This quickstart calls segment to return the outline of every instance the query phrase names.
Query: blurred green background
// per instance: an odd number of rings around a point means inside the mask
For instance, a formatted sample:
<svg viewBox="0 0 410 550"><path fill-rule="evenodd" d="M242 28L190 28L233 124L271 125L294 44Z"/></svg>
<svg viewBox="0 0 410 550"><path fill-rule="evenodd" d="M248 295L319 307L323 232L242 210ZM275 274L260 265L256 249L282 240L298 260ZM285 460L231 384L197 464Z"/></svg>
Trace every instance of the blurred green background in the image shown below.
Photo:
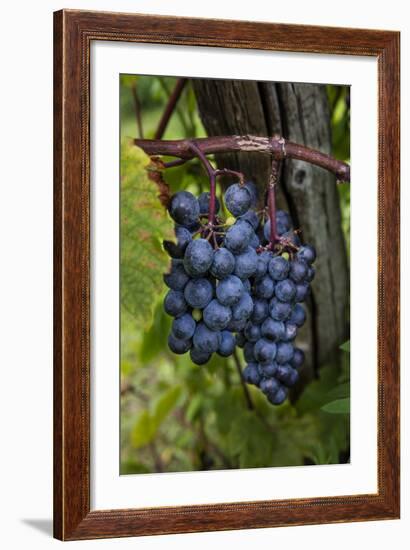
<svg viewBox="0 0 410 550"><path fill-rule="evenodd" d="M122 156L121 225L121 435L120 474L341 463L349 461L350 422L349 343L342 344L339 356L334 362L321 368L319 378L310 383L292 404L288 401L278 407L271 406L258 389L248 386L255 410L248 410L234 358L215 358L207 365L199 367L190 362L189 355L177 356L168 351L167 341L171 320L162 310L162 301L166 291L161 279L169 261L161 245L162 239L172 231L172 223L157 199L157 189L147 177L145 169L149 159L134 147L130 148L126 138L140 136L152 138L176 81L169 77L122 75L120 81L120 105ZM327 89L331 113L333 153L336 158L348 161L350 148L349 105L349 87L328 85ZM201 137L206 135L198 114L194 92L188 81L163 138ZM207 181L199 164L194 161L168 171L163 175L173 191L184 188L196 194L207 188ZM343 229L348 251L350 246L350 190L348 184L339 187Z"/></svg>

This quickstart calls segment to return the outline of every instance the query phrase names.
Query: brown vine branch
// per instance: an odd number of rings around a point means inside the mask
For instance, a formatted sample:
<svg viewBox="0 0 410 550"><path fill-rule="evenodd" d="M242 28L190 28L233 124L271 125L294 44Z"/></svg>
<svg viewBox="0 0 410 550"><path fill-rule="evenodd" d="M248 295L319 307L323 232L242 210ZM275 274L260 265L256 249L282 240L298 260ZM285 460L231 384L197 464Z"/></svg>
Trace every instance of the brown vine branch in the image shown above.
<svg viewBox="0 0 410 550"><path fill-rule="evenodd" d="M235 152L256 152L270 154L276 160L282 160L286 158L301 160L323 168L335 174L339 181L350 182L350 166L345 163L317 150L286 140L280 136L266 137L248 135L240 136L235 135L231 136L218 136L194 139L196 146L204 155ZM176 157L183 160L189 160L197 156L192 149L192 140L188 139L176 140L145 140L135 139L134 143L141 148L149 155L164 155Z"/></svg>
<svg viewBox="0 0 410 550"><path fill-rule="evenodd" d="M188 79L184 78L177 79L177 81L174 89L169 97L168 102L162 116L155 134L154 140L160 140L165 132L166 128L178 101Z"/></svg>

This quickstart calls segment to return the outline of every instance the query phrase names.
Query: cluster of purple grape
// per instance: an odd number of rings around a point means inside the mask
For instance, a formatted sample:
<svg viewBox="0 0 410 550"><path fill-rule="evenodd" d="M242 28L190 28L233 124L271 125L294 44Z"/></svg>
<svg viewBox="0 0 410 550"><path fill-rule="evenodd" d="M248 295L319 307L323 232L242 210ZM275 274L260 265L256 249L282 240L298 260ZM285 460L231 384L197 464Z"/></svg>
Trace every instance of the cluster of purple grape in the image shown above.
<svg viewBox="0 0 410 550"><path fill-rule="evenodd" d="M295 384L298 378L297 370L303 363L303 352L292 345L298 329L305 322L305 310L300 304L308 296L314 272L312 265L316 255L312 246L300 246L299 238L292 229L289 215L281 210L276 212L276 231L289 246L272 251L270 245L270 220L262 225L254 208L257 202L256 187L250 182L243 184L234 184L227 188L224 198L225 208L234 216L227 225L217 216L221 206L216 199L215 211L217 215L211 228L209 224L210 193L202 193L198 198L186 191L178 192L171 198L169 212L175 223L176 242L164 241L164 247L171 257L171 270L163 278L169 289L164 301L165 311L174 318L168 341L169 348L176 354L190 353L191 360L198 365L207 363L214 352L226 358L233 353L236 346L243 347L247 365L242 374L246 382L257 385L274 405L282 403L287 395L287 388Z"/></svg>
<svg viewBox="0 0 410 550"><path fill-rule="evenodd" d="M249 209L255 201L253 187L250 183L244 185L236 184L229 186L224 197L225 206L236 219L226 232L222 224L212 233L207 226L210 197L209 193L202 193L198 198L186 191L178 192L172 197L169 208L170 215L176 223L175 230L177 242L164 241L164 246L171 258L171 271L164 276L164 281L170 289L164 300L165 311L174 318L168 341L169 348L175 353L182 354L189 351L191 359L194 363L201 365L209 361L213 353L226 357L232 354L236 344L235 339L236 325L249 319L253 309L253 301L250 295L251 285L248 277L253 275L257 260L256 248L260 245L249 219L257 220L256 213ZM220 203L216 201L216 215L219 211ZM216 218L217 225L222 221Z"/></svg>
<svg viewBox="0 0 410 550"><path fill-rule="evenodd" d="M269 251L261 252L258 261L258 271L253 282L254 307L251 318L237 336L237 344L244 349L244 354L247 365L243 372L243 376L246 382L258 386L272 404L280 404L286 399L289 388L295 385L299 377L298 371L304 362L304 352L293 345L299 328L303 325L306 319L305 310L301 304L309 296L311 282L314 276L314 269L311 265L315 258L314 248L308 245L299 248L292 256L288 253L276 255Z"/></svg>

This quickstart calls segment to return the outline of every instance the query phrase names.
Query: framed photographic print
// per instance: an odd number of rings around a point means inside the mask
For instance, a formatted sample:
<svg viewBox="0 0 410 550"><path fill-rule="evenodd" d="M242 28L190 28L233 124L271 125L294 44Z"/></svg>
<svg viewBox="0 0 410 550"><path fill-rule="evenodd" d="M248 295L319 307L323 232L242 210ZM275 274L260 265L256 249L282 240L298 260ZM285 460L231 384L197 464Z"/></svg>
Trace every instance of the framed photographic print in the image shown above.
<svg viewBox="0 0 410 550"><path fill-rule="evenodd" d="M399 32L63 10L54 14L54 183L55 250L54 397L54 534L59 539L70 540L399 518Z"/></svg>

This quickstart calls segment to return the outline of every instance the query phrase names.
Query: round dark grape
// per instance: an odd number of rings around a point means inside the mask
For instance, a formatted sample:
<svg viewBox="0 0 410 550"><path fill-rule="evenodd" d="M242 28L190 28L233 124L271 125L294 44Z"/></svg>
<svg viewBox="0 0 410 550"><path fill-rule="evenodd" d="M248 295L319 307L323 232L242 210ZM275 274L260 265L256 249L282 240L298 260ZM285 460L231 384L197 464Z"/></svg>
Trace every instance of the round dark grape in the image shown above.
<svg viewBox="0 0 410 550"><path fill-rule="evenodd" d="M278 368L278 365L274 362L266 364L260 366L260 371L263 377L266 378L270 378L274 377Z"/></svg>
<svg viewBox="0 0 410 550"><path fill-rule="evenodd" d="M290 279L286 279L281 281L277 282L275 289L275 296L283 302L291 302L294 298L296 294L296 288L294 283Z"/></svg>
<svg viewBox="0 0 410 550"><path fill-rule="evenodd" d="M213 299L205 308L203 312L203 319L206 325L212 330L217 331L225 329L229 323L232 317L232 313L231 308L223 305L217 300Z"/></svg>
<svg viewBox="0 0 410 550"><path fill-rule="evenodd" d="M174 259L171 264L171 269L169 273L163 276L164 281L167 286L172 289L182 291L190 278L185 271L183 264L179 262L177 264Z"/></svg>
<svg viewBox="0 0 410 550"><path fill-rule="evenodd" d="M268 339L277 341L283 339L286 334L286 329L285 325L282 321L278 321L273 319L269 317L262 323L261 330L261 335Z"/></svg>
<svg viewBox="0 0 410 550"><path fill-rule="evenodd" d="M184 267L187 273L192 276L204 275L212 265L214 253L212 247L209 242L205 239L200 238L193 241L187 246L184 257Z"/></svg>
<svg viewBox="0 0 410 550"><path fill-rule="evenodd" d="M258 255L258 257L257 264L255 273L254 275L256 280L260 279L266 275L267 274L268 266L269 262L272 257L272 253L267 251L265 251Z"/></svg>
<svg viewBox="0 0 410 550"><path fill-rule="evenodd" d="M296 338L297 332L297 326L288 322L285 325L285 333L283 337L283 341L288 342L292 341Z"/></svg>
<svg viewBox="0 0 410 550"><path fill-rule="evenodd" d="M290 387L294 386L297 382L299 378L299 375L297 371L289 365L279 365L276 374L276 378L284 384L285 386Z"/></svg>
<svg viewBox="0 0 410 550"><path fill-rule="evenodd" d="M210 198L210 193L208 192L204 192L199 195L198 199L200 214L208 214L209 212ZM215 197L215 214L217 214L218 213L220 209L220 205L219 201L217 197Z"/></svg>
<svg viewBox="0 0 410 550"><path fill-rule="evenodd" d="M190 357L192 362L198 365L202 365L208 362L210 359L212 355L211 353L201 351L194 347L191 347L190 352Z"/></svg>
<svg viewBox="0 0 410 550"><path fill-rule="evenodd" d="M286 321L292 312L292 307L290 303L286 302L282 302L275 297L270 301L269 307L270 309L270 314L273 319L279 321Z"/></svg>
<svg viewBox="0 0 410 550"><path fill-rule="evenodd" d="M164 248L167 252L172 258L183 258L185 250L192 238L191 234L189 230L182 226L176 226L175 233L177 241L176 243L171 241L165 240L163 243Z"/></svg>
<svg viewBox="0 0 410 550"><path fill-rule="evenodd" d="M228 306L232 306L238 303L244 292L244 286L242 282L239 278L234 275L230 275L220 281L216 288L216 295L221 304Z"/></svg>
<svg viewBox="0 0 410 550"><path fill-rule="evenodd" d="M188 306L183 293L180 291L170 290L165 297L164 302L164 309L167 314L176 317L180 316L188 311Z"/></svg>
<svg viewBox="0 0 410 550"><path fill-rule="evenodd" d="M304 261L298 260L294 260L290 262L290 267L289 276L294 282L298 283L302 282L305 278L307 274L308 270L308 266L307 265Z"/></svg>
<svg viewBox="0 0 410 550"><path fill-rule="evenodd" d="M227 357L231 355L234 351L235 347L235 338L230 331L223 330L221 333L221 340L220 345L217 351L218 354L223 357Z"/></svg>
<svg viewBox="0 0 410 550"><path fill-rule="evenodd" d="M184 296L186 301L190 306L194 308L198 308L202 309L206 307L212 299L214 291L211 283L208 279L202 278L192 279L186 284L184 291Z"/></svg>
<svg viewBox="0 0 410 550"><path fill-rule="evenodd" d="M180 191L173 195L170 202L169 211L171 216L178 224L185 225L193 224L197 221L200 212L198 200L190 192L184 191Z"/></svg>
<svg viewBox="0 0 410 550"><path fill-rule="evenodd" d="M277 217L276 222L276 231L277 235L281 236L286 233L290 228L290 224L289 226L286 222L279 218L279 220ZM270 241L271 223L268 219L264 226L264 234L265 240L269 242Z"/></svg>
<svg viewBox="0 0 410 550"><path fill-rule="evenodd" d="M213 261L210 268L210 273L218 279L222 279L226 277L232 273L235 267L235 258L229 250L225 248L221 248L216 250L213 257Z"/></svg>
<svg viewBox="0 0 410 550"><path fill-rule="evenodd" d="M257 297L254 301L253 311L250 320L255 324L259 324L263 322L267 318L269 314L269 308L268 301Z"/></svg>
<svg viewBox="0 0 410 550"><path fill-rule="evenodd" d="M290 229L292 225L292 221L289 214L286 211L282 210L277 210L276 213L276 219L282 223L287 226L288 229Z"/></svg>
<svg viewBox="0 0 410 550"><path fill-rule="evenodd" d="M316 258L316 251L314 247L310 245L305 245L300 248L299 249L296 255L299 259L304 261L310 264L314 262Z"/></svg>
<svg viewBox="0 0 410 550"><path fill-rule="evenodd" d="M192 343L190 339L186 340L176 338L171 332L168 337L168 345L170 349L173 353L181 355L182 354L186 353L191 347Z"/></svg>
<svg viewBox="0 0 410 550"><path fill-rule="evenodd" d="M244 369L242 374L243 378L248 384L259 385L261 379L258 367L256 363L254 363L250 362Z"/></svg>
<svg viewBox="0 0 410 550"><path fill-rule="evenodd" d="M296 304L294 307L292 312L289 318L289 323L296 325L297 327L301 327L304 323L306 319L306 314L304 308L300 304Z"/></svg>
<svg viewBox="0 0 410 550"><path fill-rule="evenodd" d="M255 251L260 245L260 241L258 236L254 233L253 234L250 241L250 247L252 247Z"/></svg>
<svg viewBox="0 0 410 550"><path fill-rule="evenodd" d="M274 405L279 405L283 403L286 400L287 396L287 390L282 386L280 386L276 393L268 395L268 400Z"/></svg>
<svg viewBox="0 0 410 550"><path fill-rule="evenodd" d="M258 191L257 187L253 181L248 180L245 184L246 189L248 190L251 196L251 205L252 207L256 207L258 202Z"/></svg>
<svg viewBox="0 0 410 550"><path fill-rule="evenodd" d="M235 265L234 274L238 277L242 279L247 279L254 275L257 266L258 256L256 252L252 247L248 247L244 252L240 254L235 257Z"/></svg>
<svg viewBox="0 0 410 550"><path fill-rule="evenodd" d="M295 301L297 302L301 302L305 301L310 292L310 287L309 283L305 282L301 282L301 283L296 284L296 290Z"/></svg>
<svg viewBox="0 0 410 550"><path fill-rule="evenodd" d="M259 225L259 220L258 216L254 210L248 210L245 214L239 217L239 219L246 221L250 224L255 231L256 231Z"/></svg>
<svg viewBox="0 0 410 550"><path fill-rule="evenodd" d="M276 256L269 261L268 267L269 273L272 278L277 281L281 281L286 279L288 275L289 271L289 263L286 259L281 256Z"/></svg>
<svg viewBox="0 0 410 550"><path fill-rule="evenodd" d="M210 329L203 323L198 323L193 338L193 345L200 351L209 353L216 352L219 347L221 339L221 333L218 331L214 331Z"/></svg>
<svg viewBox="0 0 410 550"><path fill-rule="evenodd" d="M246 338L249 342L257 342L261 337L261 329L259 325L252 324L252 322L248 322L245 327L244 332L244 334Z"/></svg>
<svg viewBox="0 0 410 550"><path fill-rule="evenodd" d="M290 360L290 364L293 368L297 369L301 367L303 365L305 356L303 351L302 350L298 348L294 348L294 353L292 359Z"/></svg>
<svg viewBox="0 0 410 550"><path fill-rule="evenodd" d="M288 363L292 359L294 351L292 344L285 342L278 342L277 347L276 358L276 362L279 364L284 364Z"/></svg>
<svg viewBox="0 0 410 550"><path fill-rule="evenodd" d="M269 299L273 296L275 288L275 283L269 275L265 275L265 276L258 280L255 284L254 291L256 297L264 299Z"/></svg>
<svg viewBox="0 0 410 550"><path fill-rule="evenodd" d="M236 217L243 215L248 211L251 206L252 202L252 197L249 191L246 187L239 184L233 184L228 187L226 191L224 196L225 204L227 208L231 214Z"/></svg>
<svg viewBox="0 0 410 550"><path fill-rule="evenodd" d="M195 321L190 314L187 313L173 320L172 325L172 332L176 338L184 340L191 339L195 331L196 325Z"/></svg>
<svg viewBox="0 0 410 550"><path fill-rule="evenodd" d="M252 313L254 305L251 297L248 292L244 292L239 301L239 302L232 306L232 318L236 321L248 320Z"/></svg>
<svg viewBox="0 0 410 550"><path fill-rule="evenodd" d="M238 332L243 331L245 327L247 322L246 320L241 320L237 321L233 319L231 319L231 320L227 326L226 329L232 332Z"/></svg>
<svg viewBox="0 0 410 550"><path fill-rule="evenodd" d="M255 343L254 351L254 355L257 361L262 364L271 363L275 358L277 352L277 348L276 344L271 341L262 338Z"/></svg>
<svg viewBox="0 0 410 550"><path fill-rule="evenodd" d="M226 247L234 254L239 254L245 251L249 245L253 234L254 234L252 226L247 222L243 220L239 219L228 229L225 235L224 242Z"/></svg>
<svg viewBox="0 0 410 550"><path fill-rule="evenodd" d="M273 377L271 378L264 378L260 381L259 386L259 387L264 394L268 396L273 396L278 390L280 386L280 385L277 380Z"/></svg>

